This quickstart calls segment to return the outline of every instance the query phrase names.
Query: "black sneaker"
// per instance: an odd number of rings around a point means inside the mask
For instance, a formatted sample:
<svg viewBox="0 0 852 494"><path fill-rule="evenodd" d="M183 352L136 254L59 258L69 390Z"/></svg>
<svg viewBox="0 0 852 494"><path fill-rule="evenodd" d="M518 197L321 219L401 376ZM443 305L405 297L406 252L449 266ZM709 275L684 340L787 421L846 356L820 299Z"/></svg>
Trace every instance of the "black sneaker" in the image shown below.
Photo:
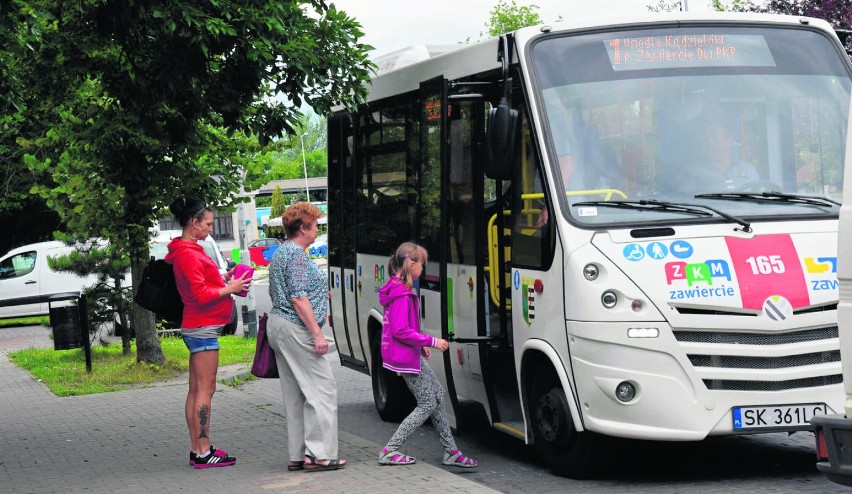
<svg viewBox="0 0 852 494"><path fill-rule="evenodd" d="M197 456L194 452L190 451L189 456L189 464L190 466L194 466L196 461ZM211 446L211 450L215 452L215 448ZM225 452L226 457L227 456L227 452Z"/></svg>
<svg viewBox="0 0 852 494"><path fill-rule="evenodd" d="M228 456L226 451L219 449L214 449L211 445L210 454L203 458L200 457L193 452L190 453L190 464L196 468L200 468L221 467L234 465L236 462L236 458Z"/></svg>

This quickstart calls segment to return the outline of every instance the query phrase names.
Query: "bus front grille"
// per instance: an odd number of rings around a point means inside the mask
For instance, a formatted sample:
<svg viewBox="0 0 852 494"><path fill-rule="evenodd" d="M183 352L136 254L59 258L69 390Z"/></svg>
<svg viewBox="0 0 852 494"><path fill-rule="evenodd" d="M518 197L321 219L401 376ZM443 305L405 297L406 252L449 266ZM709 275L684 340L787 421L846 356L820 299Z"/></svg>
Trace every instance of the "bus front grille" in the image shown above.
<svg viewBox="0 0 852 494"><path fill-rule="evenodd" d="M740 391L778 391L834 385L842 382L838 336L838 327L834 325L819 328L781 333L764 333L721 331L677 331L673 333L677 341L681 343L695 372L709 390ZM778 351L778 346L784 346L783 351Z"/></svg>
<svg viewBox="0 0 852 494"><path fill-rule="evenodd" d="M751 357L716 355L688 355L690 362L697 367L731 368L742 369L778 369L835 362L840 362L840 350L777 357Z"/></svg>
<svg viewBox="0 0 852 494"><path fill-rule="evenodd" d="M703 380L706 387L710 390L743 391L779 391L802 388L811 388L832 385L842 383L842 374L836 374L834 375L824 376L783 381L750 381L728 380L715 380L707 379Z"/></svg>
<svg viewBox="0 0 852 494"><path fill-rule="evenodd" d="M784 333L767 333L724 332L674 331L675 338L680 342L720 344L778 345L823 340L838 338L838 326L833 326L821 328Z"/></svg>

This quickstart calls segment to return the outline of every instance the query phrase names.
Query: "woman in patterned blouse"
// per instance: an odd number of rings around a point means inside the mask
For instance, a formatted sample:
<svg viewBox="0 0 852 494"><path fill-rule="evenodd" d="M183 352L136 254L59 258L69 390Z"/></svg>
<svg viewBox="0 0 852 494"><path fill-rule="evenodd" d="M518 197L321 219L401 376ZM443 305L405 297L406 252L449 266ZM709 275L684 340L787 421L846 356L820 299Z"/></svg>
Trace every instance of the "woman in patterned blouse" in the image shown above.
<svg viewBox="0 0 852 494"><path fill-rule="evenodd" d="M321 330L328 313L328 296L327 277L308 256L306 249L316 240L318 219L322 214L320 210L308 202L299 202L288 208L282 218L288 239L276 250L270 264L270 293L273 305L267 329L270 346L275 352L287 418L289 463L288 470L330 470L342 468L347 462L338 458L338 436L336 383L329 363L324 357L328 350L328 343Z"/></svg>

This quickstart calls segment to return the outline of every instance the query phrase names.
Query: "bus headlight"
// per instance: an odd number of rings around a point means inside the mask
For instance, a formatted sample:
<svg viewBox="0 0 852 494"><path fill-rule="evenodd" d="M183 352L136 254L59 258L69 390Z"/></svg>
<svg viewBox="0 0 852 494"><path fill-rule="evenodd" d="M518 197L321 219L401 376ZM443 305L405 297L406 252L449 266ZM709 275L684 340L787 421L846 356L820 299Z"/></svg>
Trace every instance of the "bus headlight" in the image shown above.
<svg viewBox="0 0 852 494"><path fill-rule="evenodd" d="M614 307L618 303L618 298L614 291L607 290L602 294L601 299L602 304L605 308L610 309Z"/></svg>
<svg viewBox="0 0 852 494"><path fill-rule="evenodd" d="M597 265L591 263L586 265L583 269L583 274L585 278L589 281L594 281L599 275L599 269Z"/></svg>

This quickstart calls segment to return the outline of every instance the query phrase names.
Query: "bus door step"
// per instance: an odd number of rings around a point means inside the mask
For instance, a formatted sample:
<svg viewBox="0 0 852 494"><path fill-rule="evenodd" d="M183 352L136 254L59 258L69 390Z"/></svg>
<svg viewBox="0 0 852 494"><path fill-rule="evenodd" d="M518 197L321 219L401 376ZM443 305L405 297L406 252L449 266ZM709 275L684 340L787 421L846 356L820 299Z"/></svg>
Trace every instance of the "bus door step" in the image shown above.
<svg viewBox="0 0 852 494"><path fill-rule="evenodd" d="M521 421L508 421L504 422L495 422L493 425L494 428L517 438L524 440L526 439L525 430L525 424Z"/></svg>

